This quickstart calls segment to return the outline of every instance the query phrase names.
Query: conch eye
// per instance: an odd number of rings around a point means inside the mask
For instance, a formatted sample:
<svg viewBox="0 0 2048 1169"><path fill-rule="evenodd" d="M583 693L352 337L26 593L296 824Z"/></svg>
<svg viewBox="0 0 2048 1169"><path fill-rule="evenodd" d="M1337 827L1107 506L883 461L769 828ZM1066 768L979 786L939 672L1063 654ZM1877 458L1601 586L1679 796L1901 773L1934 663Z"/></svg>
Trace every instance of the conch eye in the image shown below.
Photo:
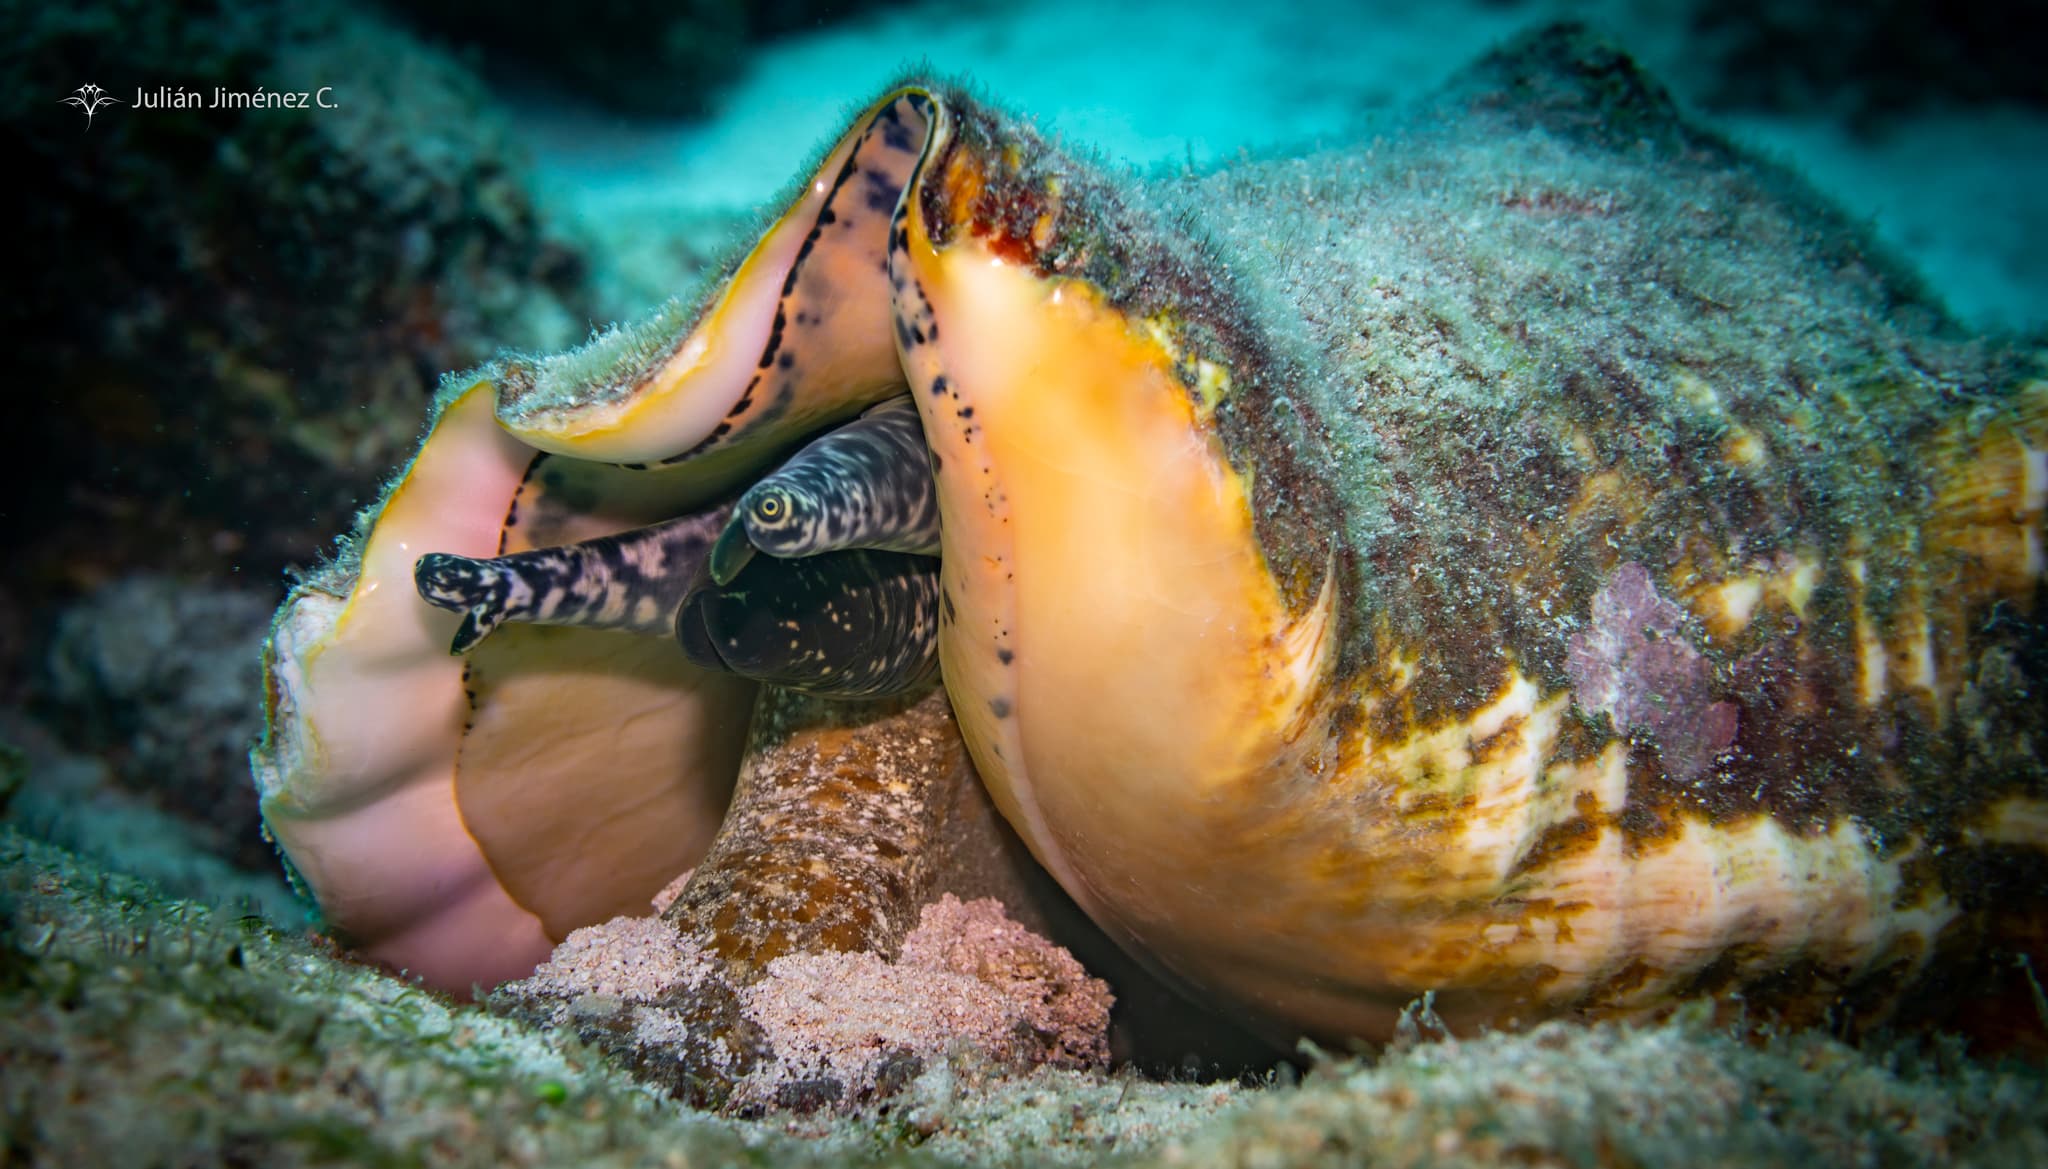
<svg viewBox="0 0 2048 1169"><path fill-rule="evenodd" d="M780 494L769 494L756 501L754 509L756 515L760 520L773 522L783 519L788 509L785 501Z"/></svg>

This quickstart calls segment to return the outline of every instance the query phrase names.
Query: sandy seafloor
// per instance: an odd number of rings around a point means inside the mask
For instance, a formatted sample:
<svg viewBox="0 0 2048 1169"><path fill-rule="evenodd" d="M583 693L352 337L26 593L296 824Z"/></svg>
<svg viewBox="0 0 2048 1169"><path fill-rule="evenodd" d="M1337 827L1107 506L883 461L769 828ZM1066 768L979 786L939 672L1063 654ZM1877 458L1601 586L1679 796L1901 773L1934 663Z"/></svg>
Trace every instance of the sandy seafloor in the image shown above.
<svg viewBox="0 0 2048 1169"><path fill-rule="evenodd" d="M895 5L763 46L708 119L662 125L624 122L548 92L512 98L518 120L538 159L542 185L560 209L600 224L761 206L789 182L819 144L840 132L849 109L913 66L967 78L1062 137L1134 166L1206 165L1246 152L1342 142L1371 131L1374 114L1427 91L1481 52L1518 30L1549 19L1580 17L1614 37L1686 101L1700 82L1684 31L1655 0L1406 3L1327 0L1274 4L1208 0L1041 0L1030 4L983 1ZM1708 114L1737 140L1789 160L1917 265L1965 322L1980 329L2029 329L2048 320L2048 115L2025 107L1933 108L1890 116L1858 129L1835 106L1804 111Z"/></svg>

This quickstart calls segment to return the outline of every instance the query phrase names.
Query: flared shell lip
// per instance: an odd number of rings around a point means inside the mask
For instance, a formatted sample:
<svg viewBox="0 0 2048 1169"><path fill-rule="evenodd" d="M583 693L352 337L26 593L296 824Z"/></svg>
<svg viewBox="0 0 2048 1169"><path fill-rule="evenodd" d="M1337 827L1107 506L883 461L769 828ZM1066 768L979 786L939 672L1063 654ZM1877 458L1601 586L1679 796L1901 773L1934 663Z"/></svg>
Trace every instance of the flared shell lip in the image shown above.
<svg viewBox="0 0 2048 1169"><path fill-rule="evenodd" d="M909 97L930 117L943 108L931 87L903 83L866 107L829 151L785 211L774 220L731 273L691 329L663 353L636 368L629 364L606 382L557 388L543 370L521 391L501 398L497 417L508 432L541 451L630 466L677 462L702 456L723 436L723 425L743 410L755 371L765 367L765 355L786 324L778 310L822 226L820 217L837 191L839 179L876 124L897 103ZM930 133L912 172L919 170L930 149Z"/></svg>

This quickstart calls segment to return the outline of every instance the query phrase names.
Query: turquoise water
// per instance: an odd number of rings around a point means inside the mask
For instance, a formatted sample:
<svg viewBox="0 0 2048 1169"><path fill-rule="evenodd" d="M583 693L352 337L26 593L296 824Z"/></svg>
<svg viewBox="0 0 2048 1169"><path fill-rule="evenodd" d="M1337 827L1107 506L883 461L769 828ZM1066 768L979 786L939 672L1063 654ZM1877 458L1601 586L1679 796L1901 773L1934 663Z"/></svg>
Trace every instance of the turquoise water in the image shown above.
<svg viewBox="0 0 2048 1169"><path fill-rule="evenodd" d="M754 208L794 176L817 143L840 131L849 104L862 101L904 69L923 65L978 81L989 94L1074 141L1139 166L1215 163L1241 152L1342 142L1370 132L1376 113L1428 89L1500 40L1537 22L1577 16L1610 33L1688 102L1697 105L1730 88L1726 73L1676 6L1602 2L1307 3L1264 5L1218 0L1046 0L1037 4L899 4L763 45L704 120L632 121L549 94L512 95L522 128L542 163L542 183L569 212L605 222L678 209ZM1943 109L1938 103L1875 119L1854 117L1852 97L1769 110L1717 102L1710 116L1738 138L1790 160L1921 267L1961 318L1980 327L2029 327L2048 320L2048 117L2015 104Z"/></svg>

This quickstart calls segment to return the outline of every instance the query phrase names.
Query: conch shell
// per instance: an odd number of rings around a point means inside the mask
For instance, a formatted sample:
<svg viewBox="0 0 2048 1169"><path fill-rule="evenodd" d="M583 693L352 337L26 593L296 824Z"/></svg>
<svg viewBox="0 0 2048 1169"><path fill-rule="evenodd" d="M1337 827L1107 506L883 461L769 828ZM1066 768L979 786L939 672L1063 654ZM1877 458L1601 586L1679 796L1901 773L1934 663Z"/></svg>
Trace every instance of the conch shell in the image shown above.
<svg viewBox="0 0 2048 1169"><path fill-rule="evenodd" d="M684 667L661 641L532 628L464 673L444 652L451 618L420 603L404 577L421 552L487 555L674 515L764 473L791 444L909 385L929 444L941 516L940 658L944 684L980 777L1042 865L1117 940L1201 992L1297 1030L1381 1038L1425 991L1452 1027L1658 1012L1687 997L1743 993L1753 1013L1885 1017L1933 972L1984 969L1999 946L2039 949L2048 843L2048 643L2041 626L2048 389L2019 358L1960 336L1911 280L1797 180L1691 123L1625 58L1569 27L1538 34L1479 63L1389 137L1349 149L1140 182L1109 175L949 84L901 84L858 115L748 255L704 301L555 359L510 359L449 383L435 429L343 565L297 590L272 642L272 738L257 758L273 830L336 919L385 956L422 966L424 930L554 934L610 901L566 891L582 857L682 860L711 828L746 688ZM327 892L412 824L461 818L478 849L375 874L372 894ZM424 911L438 880L493 908ZM500 814L565 815L577 825L506 831Z"/></svg>

